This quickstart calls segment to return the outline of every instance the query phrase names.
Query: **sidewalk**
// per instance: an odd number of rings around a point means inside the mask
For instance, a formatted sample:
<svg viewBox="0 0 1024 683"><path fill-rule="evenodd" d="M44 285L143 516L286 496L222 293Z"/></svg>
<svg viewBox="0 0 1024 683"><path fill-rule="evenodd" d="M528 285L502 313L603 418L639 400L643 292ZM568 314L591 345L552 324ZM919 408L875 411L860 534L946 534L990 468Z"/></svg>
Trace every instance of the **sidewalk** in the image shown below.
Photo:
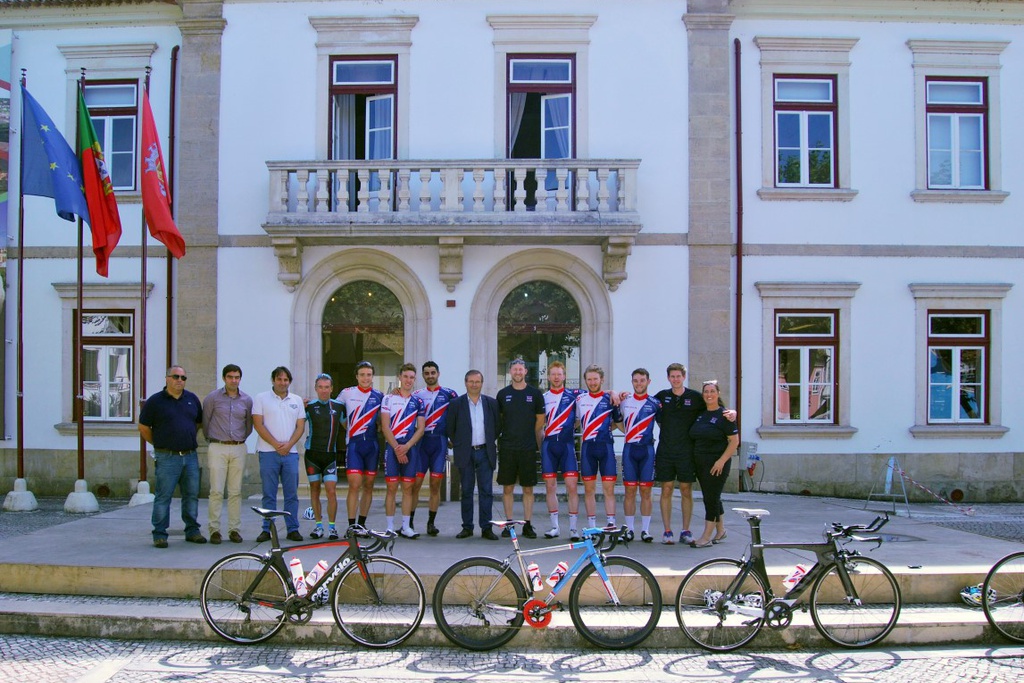
<svg viewBox="0 0 1024 683"><path fill-rule="evenodd" d="M256 544L261 518L243 507L243 544L197 545L184 542L176 499L169 549L155 549L150 542L150 505L120 508L24 534L0 536L0 632L196 639L213 637L202 622L196 597L204 572L216 559L236 551L265 552L270 543ZM962 530L968 528L990 534L1024 527L1024 505L978 505L970 517L947 505L911 505L911 516L895 516L882 531L886 541L877 551L867 543L859 550L885 563L899 579L905 605L899 625L887 642L977 642L988 637L983 613L963 606L957 593L965 585L979 583L995 560L1023 546L1019 541L1002 540ZM697 562L715 557L739 557L749 541L748 527L732 507L757 507L771 511L762 524L764 541L815 541L827 522L868 523L875 517L862 501L751 493L725 494L727 541L708 549L660 545L661 525L656 492L651 532L658 539L650 545L636 541L615 551L645 563L659 578L666 607L660 629L645 647L685 647L671 607L680 580ZM438 577L451 563L470 554L503 558L511 549L507 540L454 539L461 526L458 502L443 503L436 522L442 534L413 540L398 539L393 552L420 573L429 596ZM286 629L278 638L298 642L340 639L328 609L320 611L308 625ZM798 638L800 642L813 643L816 636L806 614L799 614L789 630L761 634L759 646ZM519 634L545 646L575 646L580 642L570 622L566 628ZM777 582L806 556L777 550L766 555L770 573ZM412 644L435 645L445 642L434 627L429 613ZM384 528L383 497L379 495L370 513L370 527ZM545 503L538 499L533 522L540 533L549 526ZM321 550L295 552L306 567L313 567ZM425 501L417 512L416 527L422 532L426 525ZM567 540L566 504L561 503L563 542ZM555 544L542 539L522 542L526 548ZM200 501L200 522L206 522L206 500ZM310 522L302 522L302 535L309 535ZM697 495L698 525L703 507ZM673 517L679 525L678 497ZM517 501L514 514L521 515L522 505Z"/></svg>

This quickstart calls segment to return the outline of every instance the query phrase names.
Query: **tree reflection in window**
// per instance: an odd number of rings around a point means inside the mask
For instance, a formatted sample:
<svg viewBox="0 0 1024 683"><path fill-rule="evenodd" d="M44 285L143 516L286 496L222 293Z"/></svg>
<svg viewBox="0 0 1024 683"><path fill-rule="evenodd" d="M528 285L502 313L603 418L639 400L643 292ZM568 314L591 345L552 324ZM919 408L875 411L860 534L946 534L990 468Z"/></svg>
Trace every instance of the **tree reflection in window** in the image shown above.
<svg viewBox="0 0 1024 683"><path fill-rule="evenodd" d="M334 292L325 306L322 322L323 356L323 371L333 375L335 394L344 387L354 385L355 365L364 359L375 365L375 387L384 390L389 389L395 371L404 359L404 312L398 299L388 288L376 282L361 280L346 284Z"/></svg>
<svg viewBox="0 0 1024 683"><path fill-rule="evenodd" d="M543 387L546 383L539 381L539 374L549 362L556 360L566 361L572 358L579 359L581 331L581 313L578 305L571 295L559 285L545 281L531 281L516 287L506 296L499 309L497 322L498 332L498 367L496 375L510 381L507 372L508 362L516 358L524 359L528 369L527 382ZM567 386L578 386L578 378L567 377Z"/></svg>

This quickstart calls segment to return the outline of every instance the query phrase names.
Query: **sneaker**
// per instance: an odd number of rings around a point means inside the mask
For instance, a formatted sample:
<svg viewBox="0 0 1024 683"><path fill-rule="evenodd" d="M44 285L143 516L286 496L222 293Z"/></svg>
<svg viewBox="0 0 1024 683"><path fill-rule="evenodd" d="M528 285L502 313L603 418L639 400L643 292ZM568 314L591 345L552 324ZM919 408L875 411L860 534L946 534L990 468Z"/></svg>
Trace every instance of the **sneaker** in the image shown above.
<svg viewBox="0 0 1024 683"><path fill-rule="evenodd" d="M533 524L527 521L523 528L523 536L529 539L533 539L537 538L537 535L532 525Z"/></svg>
<svg viewBox="0 0 1024 683"><path fill-rule="evenodd" d="M291 541L295 542L299 542L303 541L303 536L297 531L288 532L286 538Z"/></svg>
<svg viewBox="0 0 1024 683"><path fill-rule="evenodd" d="M310 539L319 539L323 538L324 534L324 530L323 526L318 524L310 534Z"/></svg>
<svg viewBox="0 0 1024 683"><path fill-rule="evenodd" d="M662 544L667 545L671 545L675 544L674 535L672 531L665 531L662 540Z"/></svg>
<svg viewBox="0 0 1024 683"><path fill-rule="evenodd" d="M329 540L338 540L339 536L336 526L330 525L329 530L328 536Z"/></svg>
<svg viewBox="0 0 1024 683"><path fill-rule="evenodd" d="M627 543L633 541L635 537L633 529L626 529L621 538Z"/></svg>
<svg viewBox="0 0 1024 683"><path fill-rule="evenodd" d="M502 531L501 536L505 538L510 538L511 536L511 532L509 527L504 527Z"/></svg>
<svg viewBox="0 0 1024 683"><path fill-rule="evenodd" d="M560 529L557 527L553 527L544 533L544 537L548 539L558 538L560 534Z"/></svg>
<svg viewBox="0 0 1024 683"><path fill-rule="evenodd" d="M403 538L412 539L417 539L420 535L412 529L403 526L399 533Z"/></svg>
<svg viewBox="0 0 1024 683"><path fill-rule="evenodd" d="M680 544L687 545L693 543L694 539L692 534L689 530L685 530L680 532L679 541Z"/></svg>
<svg viewBox="0 0 1024 683"><path fill-rule="evenodd" d="M653 540L653 536L646 531L641 531L641 538L642 542L647 543L651 543Z"/></svg>
<svg viewBox="0 0 1024 683"><path fill-rule="evenodd" d="M271 540L271 534L267 531L262 531L257 537L255 542L260 543L266 542Z"/></svg>
<svg viewBox="0 0 1024 683"><path fill-rule="evenodd" d="M579 532L575 529L570 529L570 542L579 542L580 538Z"/></svg>
<svg viewBox="0 0 1024 683"><path fill-rule="evenodd" d="M432 523L428 522L427 529L427 534L430 536L437 536L439 533L439 529Z"/></svg>

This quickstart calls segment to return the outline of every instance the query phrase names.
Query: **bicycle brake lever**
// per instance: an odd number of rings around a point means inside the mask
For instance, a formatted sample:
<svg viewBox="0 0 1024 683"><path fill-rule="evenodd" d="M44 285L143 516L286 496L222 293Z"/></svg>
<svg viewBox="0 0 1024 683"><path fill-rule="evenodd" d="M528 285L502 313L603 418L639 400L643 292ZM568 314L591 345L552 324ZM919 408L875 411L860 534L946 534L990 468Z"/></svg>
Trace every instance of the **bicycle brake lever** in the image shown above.
<svg viewBox="0 0 1024 683"><path fill-rule="evenodd" d="M852 535L849 537L854 541L867 543L872 542L876 543L874 548L869 549L869 551L875 550L881 547L883 540L880 536L869 537L865 537Z"/></svg>

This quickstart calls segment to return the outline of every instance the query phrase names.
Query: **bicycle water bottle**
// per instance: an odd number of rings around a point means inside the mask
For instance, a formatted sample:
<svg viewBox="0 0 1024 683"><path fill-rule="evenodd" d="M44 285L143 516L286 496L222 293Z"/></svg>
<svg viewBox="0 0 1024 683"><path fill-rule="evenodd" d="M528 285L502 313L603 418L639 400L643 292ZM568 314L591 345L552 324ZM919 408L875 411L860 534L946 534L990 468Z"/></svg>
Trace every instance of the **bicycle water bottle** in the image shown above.
<svg viewBox="0 0 1024 683"><path fill-rule="evenodd" d="M797 585L804 576L808 572L809 568L802 564L798 564L786 578L782 582L787 592Z"/></svg>
<svg viewBox="0 0 1024 683"><path fill-rule="evenodd" d="M530 563L527 567L527 572L529 577L533 592L540 591L543 587L539 566L535 563Z"/></svg>
<svg viewBox="0 0 1024 683"><path fill-rule="evenodd" d="M289 563L290 571L292 580L296 593L300 597L305 597L308 591L304 578L304 573L300 559L296 557L291 559Z"/></svg>
<svg viewBox="0 0 1024 683"><path fill-rule="evenodd" d="M554 587L566 574L568 570L568 566L566 562L560 561L547 579L548 586Z"/></svg>
<svg viewBox="0 0 1024 683"><path fill-rule="evenodd" d="M326 561L321 559L305 578L305 582L309 588L312 588L320 579L328 569L328 565Z"/></svg>

